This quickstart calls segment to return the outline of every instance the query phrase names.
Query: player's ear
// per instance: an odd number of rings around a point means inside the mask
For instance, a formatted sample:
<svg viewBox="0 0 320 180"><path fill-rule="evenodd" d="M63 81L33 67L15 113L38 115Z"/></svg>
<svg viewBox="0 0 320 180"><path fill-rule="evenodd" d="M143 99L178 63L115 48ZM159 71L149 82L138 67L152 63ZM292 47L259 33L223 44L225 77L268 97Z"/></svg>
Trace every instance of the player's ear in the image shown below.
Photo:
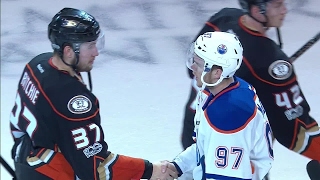
<svg viewBox="0 0 320 180"><path fill-rule="evenodd" d="M63 49L63 53L65 57L69 59L69 58L73 58L74 55L74 51L72 47L68 45L65 45Z"/></svg>
<svg viewBox="0 0 320 180"><path fill-rule="evenodd" d="M223 69L218 68L217 67L214 71L215 78L219 79L221 76L223 71L221 70Z"/></svg>
<svg viewBox="0 0 320 180"><path fill-rule="evenodd" d="M252 14L252 15L257 13L258 11L258 7L254 5L253 4L250 8L250 14Z"/></svg>
<svg viewBox="0 0 320 180"><path fill-rule="evenodd" d="M251 10L250 8L251 15L255 18L260 21L264 21L265 17L261 12L261 9L258 7L260 6L252 5Z"/></svg>
<svg viewBox="0 0 320 180"><path fill-rule="evenodd" d="M213 65L211 69L211 73L213 78L219 79L221 77L222 73L223 72L222 67L214 65Z"/></svg>
<svg viewBox="0 0 320 180"><path fill-rule="evenodd" d="M260 14L260 8L258 6L254 5L252 5L250 9L250 13L254 16L259 16Z"/></svg>

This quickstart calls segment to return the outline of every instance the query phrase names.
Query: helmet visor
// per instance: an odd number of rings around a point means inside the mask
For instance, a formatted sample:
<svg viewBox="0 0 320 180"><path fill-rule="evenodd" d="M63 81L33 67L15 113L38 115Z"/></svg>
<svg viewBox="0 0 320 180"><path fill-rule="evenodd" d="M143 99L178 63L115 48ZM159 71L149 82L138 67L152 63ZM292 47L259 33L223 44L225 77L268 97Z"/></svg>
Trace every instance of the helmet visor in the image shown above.
<svg viewBox="0 0 320 180"><path fill-rule="evenodd" d="M187 52L186 65L188 68L188 69L192 70L192 69L191 67L194 62L194 42L192 42L189 47L189 48Z"/></svg>
<svg viewBox="0 0 320 180"><path fill-rule="evenodd" d="M105 46L105 36L104 31L101 30L99 35L96 41L96 46L99 53L100 53L104 50Z"/></svg>

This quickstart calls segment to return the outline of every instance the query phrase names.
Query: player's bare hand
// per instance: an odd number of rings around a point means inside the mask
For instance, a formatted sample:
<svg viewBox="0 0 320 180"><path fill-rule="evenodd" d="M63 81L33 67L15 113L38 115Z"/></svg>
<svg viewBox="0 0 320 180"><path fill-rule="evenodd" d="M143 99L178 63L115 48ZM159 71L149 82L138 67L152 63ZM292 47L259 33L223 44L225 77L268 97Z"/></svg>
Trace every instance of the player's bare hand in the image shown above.
<svg viewBox="0 0 320 180"><path fill-rule="evenodd" d="M159 162L153 163L153 170L152 175L150 179L151 180L173 180L178 178L178 174L174 165L168 161L163 161Z"/></svg>
<svg viewBox="0 0 320 180"><path fill-rule="evenodd" d="M174 172L178 175L178 172L176 168L173 163L168 162L170 161L165 160L160 162L162 163L162 171L164 172L168 169L172 170Z"/></svg>

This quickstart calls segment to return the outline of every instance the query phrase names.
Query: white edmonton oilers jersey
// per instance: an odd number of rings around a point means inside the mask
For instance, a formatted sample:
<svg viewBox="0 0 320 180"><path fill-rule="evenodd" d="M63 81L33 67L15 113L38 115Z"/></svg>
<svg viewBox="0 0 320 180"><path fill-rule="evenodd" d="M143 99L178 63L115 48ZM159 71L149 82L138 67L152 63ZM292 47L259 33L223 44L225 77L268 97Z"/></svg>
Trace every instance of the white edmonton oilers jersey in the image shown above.
<svg viewBox="0 0 320 180"><path fill-rule="evenodd" d="M200 91L198 97L199 103L195 117L195 133L196 143L191 146L181 153L174 159L174 163L178 166L178 170L182 173L193 170L193 177L195 180L212 179L217 179L221 180L225 179L242 180L262 180L269 171L273 161L272 138L272 132L267 117L266 113L253 87L246 82L239 78L235 77L235 82L216 95L209 94L206 90Z"/></svg>

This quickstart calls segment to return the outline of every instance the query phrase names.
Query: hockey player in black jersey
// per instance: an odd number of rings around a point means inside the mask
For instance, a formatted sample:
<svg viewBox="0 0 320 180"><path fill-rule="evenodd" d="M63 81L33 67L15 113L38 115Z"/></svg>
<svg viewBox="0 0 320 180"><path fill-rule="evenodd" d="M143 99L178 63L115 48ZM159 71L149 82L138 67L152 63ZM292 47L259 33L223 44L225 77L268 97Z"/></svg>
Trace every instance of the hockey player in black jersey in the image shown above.
<svg viewBox="0 0 320 180"><path fill-rule="evenodd" d="M10 118L11 131L15 141L12 151L15 167L15 172L18 180L95 180L101 179L110 180L155 179L173 179L177 174L168 169L163 174L162 170L166 163L151 163L147 160L120 155L108 151L108 146L104 139L104 134L101 124L99 102L96 96L87 88L82 79L80 72L89 72L92 68L95 59L99 54L99 46L104 44L104 36L96 19L85 11L71 8L64 8L53 17L48 27L48 37L51 41L54 52L40 54L26 64L19 82L15 103Z"/></svg>
<svg viewBox="0 0 320 180"><path fill-rule="evenodd" d="M287 148L304 156L314 160L308 167L317 165L313 165L320 161L320 132L318 124L309 114L310 108L308 103L299 85L293 66L288 57L274 41L266 37L266 31L271 27L280 28L287 12L285 4L285 0L239 0L242 9L230 8L226 8L221 10L210 18L196 37L206 32L215 31L222 31L234 33L238 36L244 47L244 56L243 63L236 75L242 78L253 85L256 89L261 101L265 107L274 135L278 142ZM183 144L185 148L192 144L191 130L193 127L192 121L194 114L192 110L192 103L195 97L193 90L187 104L184 122L184 128L182 136ZM318 177L320 180L320 165L315 168L309 168L308 172L310 177ZM318 168L318 171L310 170Z"/></svg>

